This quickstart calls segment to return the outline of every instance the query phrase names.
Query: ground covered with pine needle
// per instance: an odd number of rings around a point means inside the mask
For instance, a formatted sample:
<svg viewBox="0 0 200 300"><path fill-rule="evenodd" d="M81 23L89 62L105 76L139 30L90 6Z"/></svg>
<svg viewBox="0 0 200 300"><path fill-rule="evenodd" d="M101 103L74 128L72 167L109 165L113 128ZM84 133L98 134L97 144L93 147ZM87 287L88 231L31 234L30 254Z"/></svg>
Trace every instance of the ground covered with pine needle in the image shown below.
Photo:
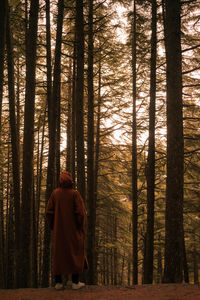
<svg viewBox="0 0 200 300"><path fill-rule="evenodd" d="M71 290L68 286L65 290L57 291L53 288L24 289L10 290L0 290L0 300L76 300L104 300L102 299L110 300L108 299L119 300L127 299L136 300L200 300L200 286L196 285L186 284L161 284L157 285L140 285L133 287L118 287L114 286L110 287L100 286L87 286L77 291L75 290Z"/></svg>

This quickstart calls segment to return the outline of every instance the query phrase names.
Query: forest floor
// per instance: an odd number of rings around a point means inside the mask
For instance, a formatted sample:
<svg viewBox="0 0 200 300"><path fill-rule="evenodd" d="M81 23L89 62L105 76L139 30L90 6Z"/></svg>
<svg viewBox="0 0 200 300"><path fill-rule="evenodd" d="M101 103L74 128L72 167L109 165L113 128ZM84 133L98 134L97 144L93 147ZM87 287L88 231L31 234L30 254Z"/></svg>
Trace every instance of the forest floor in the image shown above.
<svg viewBox="0 0 200 300"><path fill-rule="evenodd" d="M133 287L118 287L114 286L110 287L100 286L87 286L77 291L71 290L68 286L65 290L57 291L53 288L26 289L6 290L0 290L0 300L105 300L103 299L110 300L110 299L117 300L129 299L134 300L200 300L200 286L196 285L184 284L160 284L156 285L140 285Z"/></svg>

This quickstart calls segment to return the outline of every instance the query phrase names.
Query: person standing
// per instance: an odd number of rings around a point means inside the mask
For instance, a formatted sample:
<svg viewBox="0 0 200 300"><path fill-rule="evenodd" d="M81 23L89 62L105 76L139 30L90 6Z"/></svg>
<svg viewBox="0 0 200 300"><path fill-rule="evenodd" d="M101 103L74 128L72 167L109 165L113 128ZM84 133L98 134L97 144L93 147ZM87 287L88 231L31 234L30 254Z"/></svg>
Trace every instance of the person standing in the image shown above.
<svg viewBox="0 0 200 300"><path fill-rule="evenodd" d="M55 288L58 290L63 288L62 279L62 275L72 274L72 289L78 289L84 287L85 283L79 281L79 274L83 272L84 268L88 268L88 264L85 251L85 236L86 214L85 206L82 198L79 192L73 189L73 182L70 173L65 171L59 176L59 187L53 191L48 202L46 210L46 215L48 224L51 230L53 230L53 272L55 280Z"/></svg>

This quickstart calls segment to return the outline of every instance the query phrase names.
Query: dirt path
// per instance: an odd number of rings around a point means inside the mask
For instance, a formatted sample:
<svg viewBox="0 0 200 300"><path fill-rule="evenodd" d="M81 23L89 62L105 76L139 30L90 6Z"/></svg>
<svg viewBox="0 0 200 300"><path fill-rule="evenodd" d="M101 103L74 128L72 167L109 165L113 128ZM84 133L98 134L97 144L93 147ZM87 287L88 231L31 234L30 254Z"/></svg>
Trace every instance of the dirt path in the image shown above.
<svg viewBox="0 0 200 300"><path fill-rule="evenodd" d="M61 291L56 291L54 288L34 289L2 290L0 290L0 300L97 300L111 300L109 299L118 300L128 299L135 300L200 300L200 287L196 285L182 284L167 284L161 285L140 285L132 288L128 287L113 287L91 286L87 286L81 290L77 291L72 290L68 288Z"/></svg>

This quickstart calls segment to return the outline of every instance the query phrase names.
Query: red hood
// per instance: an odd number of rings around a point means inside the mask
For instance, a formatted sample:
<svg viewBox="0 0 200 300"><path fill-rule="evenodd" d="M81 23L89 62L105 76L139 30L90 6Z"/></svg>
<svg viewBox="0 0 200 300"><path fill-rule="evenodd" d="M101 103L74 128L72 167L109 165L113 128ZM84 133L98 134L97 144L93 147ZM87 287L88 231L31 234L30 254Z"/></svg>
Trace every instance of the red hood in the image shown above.
<svg viewBox="0 0 200 300"><path fill-rule="evenodd" d="M59 186L63 188L72 188L73 184L73 181L70 173L66 171L62 173L61 172L59 179Z"/></svg>

